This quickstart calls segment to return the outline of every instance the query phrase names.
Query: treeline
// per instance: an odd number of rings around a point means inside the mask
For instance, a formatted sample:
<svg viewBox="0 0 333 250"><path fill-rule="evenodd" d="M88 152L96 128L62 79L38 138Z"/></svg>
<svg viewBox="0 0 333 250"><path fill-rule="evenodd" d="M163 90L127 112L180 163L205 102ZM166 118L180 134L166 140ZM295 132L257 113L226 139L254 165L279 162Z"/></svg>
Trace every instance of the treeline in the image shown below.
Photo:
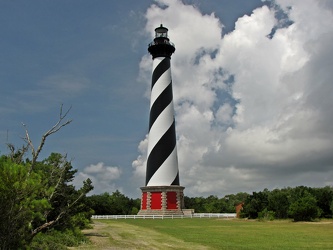
<svg viewBox="0 0 333 250"><path fill-rule="evenodd" d="M185 208L192 209L197 213L236 213L236 205L242 204L243 207L241 211L240 216L244 218L265 220L282 219L292 219L295 221L311 221L320 218L333 218L333 188L328 186L321 188L315 188L299 186L291 189L291 187L269 191L268 189L250 194L243 192L227 195L222 198L212 195L205 197L184 197ZM134 199L128 197L117 190L111 194L107 193L86 197L84 201L85 205L93 210L95 215L122 215L137 214L140 208L140 198Z"/></svg>
<svg viewBox="0 0 333 250"><path fill-rule="evenodd" d="M254 219L266 219L270 220L275 219L292 219L295 221L311 221L320 218L332 218L333 214L333 188L329 186L321 188L314 188L301 186L293 188L290 187L281 189L275 189L271 191L266 189L260 192L254 192L244 200L243 209L240 217Z"/></svg>
<svg viewBox="0 0 333 250"><path fill-rule="evenodd" d="M205 198L206 197L189 197L185 196L184 199L185 207L188 209L194 209L195 213L234 213L236 212L235 207L237 204L241 203L247 198L248 194L243 192L239 192L241 193L227 195L222 198L218 198L217 196L213 195L211 195Z"/></svg>
<svg viewBox="0 0 333 250"><path fill-rule="evenodd" d="M111 194L106 192L102 194L94 195L86 197L84 201L85 205L93 210L95 215L133 215L137 214L140 208L141 202L141 198L133 199L128 197L121 193L121 192L117 190ZM235 194L228 195L222 198L213 195L206 197L191 197L185 196L184 198L185 208L190 209L194 209L196 213L235 213L235 206L243 201L247 198L248 194L246 193L239 193L234 195Z"/></svg>
<svg viewBox="0 0 333 250"><path fill-rule="evenodd" d="M130 198L121 193L121 192L117 190L111 194L107 192L97 195L87 196L84 201L85 205L93 210L95 215L136 215L139 210L141 205L141 201L139 198L135 199Z"/></svg>

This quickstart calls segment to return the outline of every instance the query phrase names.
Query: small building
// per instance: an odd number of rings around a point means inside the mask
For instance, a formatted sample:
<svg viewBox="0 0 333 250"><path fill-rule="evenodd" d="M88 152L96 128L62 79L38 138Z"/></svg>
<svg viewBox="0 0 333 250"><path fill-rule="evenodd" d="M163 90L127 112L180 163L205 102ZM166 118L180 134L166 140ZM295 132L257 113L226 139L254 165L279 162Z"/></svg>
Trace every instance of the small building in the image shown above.
<svg viewBox="0 0 333 250"><path fill-rule="evenodd" d="M237 218L240 218L240 215L243 208L244 202L241 202L235 205L236 215Z"/></svg>

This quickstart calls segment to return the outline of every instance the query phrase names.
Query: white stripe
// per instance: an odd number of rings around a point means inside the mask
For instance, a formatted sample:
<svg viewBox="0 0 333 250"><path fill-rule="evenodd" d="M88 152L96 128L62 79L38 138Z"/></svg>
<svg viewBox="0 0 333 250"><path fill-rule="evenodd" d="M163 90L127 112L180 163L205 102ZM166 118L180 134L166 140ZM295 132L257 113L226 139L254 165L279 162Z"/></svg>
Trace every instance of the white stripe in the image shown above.
<svg viewBox="0 0 333 250"><path fill-rule="evenodd" d="M171 101L169 105L163 110L157 118L154 123L150 129L148 137L148 148L147 155L149 156L150 153L153 148L156 144L170 127L174 121L174 117L173 102Z"/></svg>
<svg viewBox="0 0 333 250"><path fill-rule="evenodd" d="M178 172L178 167L177 150L176 145L174 149L172 152L169 156L158 169L150 179L147 185L148 186L168 186L172 184L176 177Z"/></svg>
<svg viewBox="0 0 333 250"><path fill-rule="evenodd" d="M171 78L170 67L168 70L164 72L156 82L153 87L151 91L151 93L150 108L151 108L153 104L159 96L171 82Z"/></svg>
<svg viewBox="0 0 333 250"><path fill-rule="evenodd" d="M161 61L164 61L162 60L166 57L157 57L153 59L153 70L155 70L155 69Z"/></svg>

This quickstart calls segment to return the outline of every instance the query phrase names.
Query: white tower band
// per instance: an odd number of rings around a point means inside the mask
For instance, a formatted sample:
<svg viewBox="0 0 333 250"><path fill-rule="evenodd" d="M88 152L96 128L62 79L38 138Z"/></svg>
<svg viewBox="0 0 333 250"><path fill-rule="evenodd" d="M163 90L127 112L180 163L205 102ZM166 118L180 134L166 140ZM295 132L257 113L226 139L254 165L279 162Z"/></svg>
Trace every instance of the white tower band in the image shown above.
<svg viewBox="0 0 333 250"><path fill-rule="evenodd" d="M148 144L146 179L146 186L141 188L142 192L142 197L140 214L182 214L183 202L183 193L184 187L180 186L177 154L175 124L174 114L172 84L170 61L175 49L174 45L169 41L168 34L168 29L162 26L155 29L155 37L153 42L149 44L148 50L152 56L153 60L153 67L151 91Z"/></svg>

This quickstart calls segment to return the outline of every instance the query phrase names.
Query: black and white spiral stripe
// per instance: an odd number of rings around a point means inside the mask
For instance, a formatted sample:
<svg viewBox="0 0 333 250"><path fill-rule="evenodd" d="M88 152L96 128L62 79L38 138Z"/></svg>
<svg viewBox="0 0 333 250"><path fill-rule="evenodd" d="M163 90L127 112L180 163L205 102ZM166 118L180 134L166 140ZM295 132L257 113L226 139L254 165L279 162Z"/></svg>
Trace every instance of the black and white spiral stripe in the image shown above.
<svg viewBox="0 0 333 250"><path fill-rule="evenodd" d="M153 61L153 71L151 93L150 114L149 125L148 148L147 168L146 177L146 186L160 186L179 185L179 177L177 153L176 142L175 124L173 103L172 82L171 77L170 58L166 57L156 57Z"/></svg>

